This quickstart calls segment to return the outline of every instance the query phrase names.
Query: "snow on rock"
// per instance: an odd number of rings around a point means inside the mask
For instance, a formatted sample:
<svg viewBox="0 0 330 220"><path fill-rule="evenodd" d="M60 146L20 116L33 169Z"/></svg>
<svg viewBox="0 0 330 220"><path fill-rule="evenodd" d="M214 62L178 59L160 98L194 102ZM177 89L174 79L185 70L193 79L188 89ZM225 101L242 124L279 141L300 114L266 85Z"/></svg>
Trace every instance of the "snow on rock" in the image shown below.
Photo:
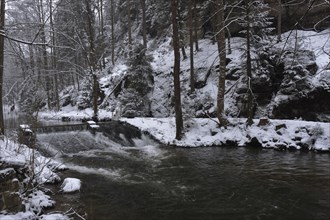
<svg viewBox="0 0 330 220"><path fill-rule="evenodd" d="M68 216L60 214L45 214L47 215L43 215L39 218L42 220L69 220L72 219L68 217Z"/></svg>
<svg viewBox="0 0 330 220"><path fill-rule="evenodd" d="M179 141L175 139L175 118L138 118L128 119L122 118L122 120L135 126L143 131L147 132L153 136L163 144L187 147L214 146L225 145L247 146L253 144L252 140L256 141L261 146L266 148L285 149L300 149L305 150L330 151L330 123L311 122L294 120L270 120L269 125L258 126L258 120L254 120L254 124L250 127L245 126L246 119L229 119L231 125L226 128L219 128L215 119L195 118L185 123L186 126L182 140Z"/></svg>
<svg viewBox="0 0 330 220"><path fill-rule="evenodd" d="M25 203L26 210L33 211L31 212L37 213L41 213L44 208L50 208L55 206L55 201L51 200L50 197L43 192L39 190L37 190L29 195L27 200Z"/></svg>
<svg viewBox="0 0 330 220"><path fill-rule="evenodd" d="M26 146L21 144L16 143L4 137L4 140L0 140L0 161L8 164L22 167L26 165L30 165L32 160L32 156L34 152L34 163L35 161L34 167L36 175L36 179L38 183L51 183L60 182L60 177L54 172L58 170L62 170L66 168L65 166L49 158L43 157L38 151L34 151Z"/></svg>
<svg viewBox="0 0 330 220"><path fill-rule="evenodd" d="M65 180L64 178L63 184L62 182L61 188L64 193L69 193L73 192L80 191L81 185L81 180L80 180L76 178L66 178Z"/></svg>
<svg viewBox="0 0 330 220"><path fill-rule="evenodd" d="M0 214L0 219L3 220L27 220L36 219L36 215L32 212L28 211L29 212L20 212L13 214L4 215Z"/></svg>

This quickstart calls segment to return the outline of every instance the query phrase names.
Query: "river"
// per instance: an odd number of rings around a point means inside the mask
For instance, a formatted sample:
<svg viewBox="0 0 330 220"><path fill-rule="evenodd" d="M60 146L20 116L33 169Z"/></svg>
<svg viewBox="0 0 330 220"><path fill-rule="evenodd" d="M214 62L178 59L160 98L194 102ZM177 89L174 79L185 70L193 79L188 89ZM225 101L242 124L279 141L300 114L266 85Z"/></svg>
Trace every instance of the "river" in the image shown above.
<svg viewBox="0 0 330 220"><path fill-rule="evenodd" d="M268 149L227 147L189 148L176 148L158 145L146 137L135 139L134 145L120 143L102 134L93 135L87 131L78 132L63 132L38 135L38 140L42 147L41 151L60 160L68 166L69 170L62 173L62 177L73 177L81 179L82 187L80 193L64 195L59 193L55 198L58 202L57 207L63 210L72 208L89 219L101 220L138 219L306 219L330 219L330 155L310 152L297 152L276 151Z"/></svg>
<svg viewBox="0 0 330 220"><path fill-rule="evenodd" d="M116 124L111 127L104 129L108 132L92 134L88 131L55 132L50 134L37 134L39 149L45 156L50 156L62 162L68 166L69 170L59 173L62 178L71 177L82 179L82 187L80 192L73 194L63 194L58 192L60 186L49 186L55 193L54 197L57 202L55 210L65 211L71 209L90 220L170 219L290 219L309 220L330 219L330 154L323 154L311 152L299 152L275 151L270 149L226 147L188 148L176 148L159 145L145 136L138 137L138 131ZM14 120L6 123L7 127L18 127L18 120Z"/></svg>

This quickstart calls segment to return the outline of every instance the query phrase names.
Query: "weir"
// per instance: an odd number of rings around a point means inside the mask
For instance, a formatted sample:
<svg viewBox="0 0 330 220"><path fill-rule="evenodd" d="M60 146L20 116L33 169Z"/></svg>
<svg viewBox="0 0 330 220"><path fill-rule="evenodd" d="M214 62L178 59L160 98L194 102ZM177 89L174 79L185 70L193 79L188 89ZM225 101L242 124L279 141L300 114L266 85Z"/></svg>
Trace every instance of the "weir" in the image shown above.
<svg viewBox="0 0 330 220"><path fill-rule="evenodd" d="M32 130L36 133L49 133L58 132L75 131L81 131L86 130L88 129L88 125L86 123L82 123L80 124L60 125L40 126L42 127L32 127Z"/></svg>

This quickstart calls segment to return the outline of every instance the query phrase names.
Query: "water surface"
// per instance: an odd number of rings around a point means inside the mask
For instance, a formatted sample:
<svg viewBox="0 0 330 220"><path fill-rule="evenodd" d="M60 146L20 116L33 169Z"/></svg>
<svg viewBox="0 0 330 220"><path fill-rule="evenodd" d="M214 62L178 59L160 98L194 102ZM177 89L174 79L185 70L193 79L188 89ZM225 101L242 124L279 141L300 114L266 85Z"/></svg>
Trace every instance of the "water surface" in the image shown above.
<svg viewBox="0 0 330 220"><path fill-rule="evenodd" d="M266 149L228 147L188 148L173 148L165 146L160 146L148 139L137 140L134 146L125 146L100 134L93 135L86 131L81 132L64 132L38 135L38 139L42 146L40 150L45 154L51 155L64 162L71 169L62 173L62 177L74 177L82 180L82 188L80 193L57 196L57 209L64 209L72 208L89 219L101 220L106 219L116 220L123 219L315 219L330 219L330 155L310 152L283 152Z"/></svg>

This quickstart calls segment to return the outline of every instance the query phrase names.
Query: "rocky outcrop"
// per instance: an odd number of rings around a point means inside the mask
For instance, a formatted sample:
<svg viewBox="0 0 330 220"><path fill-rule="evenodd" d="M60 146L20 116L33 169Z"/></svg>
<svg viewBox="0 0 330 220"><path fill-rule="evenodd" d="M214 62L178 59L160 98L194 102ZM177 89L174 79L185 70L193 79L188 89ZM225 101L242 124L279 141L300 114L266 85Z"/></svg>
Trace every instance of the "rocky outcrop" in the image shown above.
<svg viewBox="0 0 330 220"><path fill-rule="evenodd" d="M330 121L330 103L324 100L330 100L330 70L326 70L321 74L316 77L318 69L314 52L307 50L286 51L282 54L280 50L273 50L266 56L261 58L259 62L261 70L255 71L252 80L252 89L255 99L255 113L262 112L263 115L257 115L258 117L266 115L271 118L290 119L300 118L304 120L315 121L322 121L326 122ZM242 82L236 88L236 100L237 104L241 110L239 116L246 117L247 113L247 86L246 79L243 75ZM232 71L228 71L230 75Z"/></svg>

